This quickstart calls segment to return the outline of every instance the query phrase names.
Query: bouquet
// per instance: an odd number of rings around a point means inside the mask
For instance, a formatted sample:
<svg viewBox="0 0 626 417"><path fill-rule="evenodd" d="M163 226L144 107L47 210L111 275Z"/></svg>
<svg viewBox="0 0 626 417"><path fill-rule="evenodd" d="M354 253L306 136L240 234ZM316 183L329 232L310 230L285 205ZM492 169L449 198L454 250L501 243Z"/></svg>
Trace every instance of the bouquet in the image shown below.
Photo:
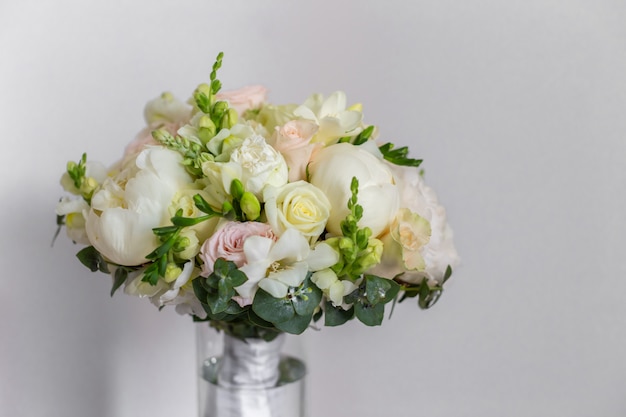
<svg viewBox="0 0 626 417"><path fill-rule="evenodd" d="M364 122L360 103L348 106L344 92L336 92L327 97L315 93L302 104L277 105L266 102L267 90L259 85L223 93L217 73L223 62L219 53L207 84L200 84L185 104L168 92L147 103L144 114L147 125L125 149L121 159L108 168L83 156L78 162L69 162L60 182L65 190L75 196L62 198L57 207L57 223L75 243L87 245L76 256L87 268L112 275L112 295L121 287L126 294L147 298L160 309L171 304L180 313L189 315L237 338L259 338L270 341L282 332L299 334L316 322L335 327L355 318L368 326L381 325L386 304L414 298L423 309L436 303L458 260L446 214L432 189L425 185L419 167L421 160L409 158L408 149L377 141L378 129Z"/></svg>

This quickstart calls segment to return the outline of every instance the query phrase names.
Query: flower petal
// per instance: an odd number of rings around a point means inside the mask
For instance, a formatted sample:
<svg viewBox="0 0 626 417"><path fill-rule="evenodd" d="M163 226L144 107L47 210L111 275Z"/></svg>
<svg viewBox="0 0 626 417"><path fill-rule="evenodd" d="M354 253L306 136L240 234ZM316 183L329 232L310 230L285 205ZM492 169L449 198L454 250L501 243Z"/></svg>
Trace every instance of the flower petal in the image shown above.
<svg viewBox="0 0 626 417"><path fill-rule="evenodd" d="M318 271L323 269L328 268L336 264L339 260L339 254L329 245L325 243L319 243L310 253L306 260L310 271Z"/></svg>
<svg viewBox="0 0 626 417"><path fill-rule="evenodd" d="M258 284L258 286L276 298L283 298L287 295L288 287L287 285L279 281L272 279L262 279Z"/></svg>

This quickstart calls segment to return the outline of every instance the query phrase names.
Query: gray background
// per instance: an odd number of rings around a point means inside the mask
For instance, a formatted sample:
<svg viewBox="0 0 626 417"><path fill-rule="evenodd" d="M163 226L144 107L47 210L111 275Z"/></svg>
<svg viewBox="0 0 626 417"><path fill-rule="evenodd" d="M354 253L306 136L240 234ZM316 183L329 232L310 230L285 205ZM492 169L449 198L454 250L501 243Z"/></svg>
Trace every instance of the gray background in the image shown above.
<svg viewBox="0 0 626 417"><path fill-rule="evenodd" d="M0 285L0 416L195 416L194 327L190 320L121 293L111 300L109 277L88 272L73 258L77 248L62 236L51 249L55 204L62 192L57 182L67 160L76 160L84 150L92 158L111 163L119 157L124 146L142 126L143 103L167 89L183 99L208 76L215 55L222 49L226 54L220 77L227 90L259 82L269 87L273 102L301 102L311 93L343 89L351 102L363 102L366 122L378 125L384 139L411 146L413 156L425 158L426 179L446 206L463 262L437 306L422 312L411 302L401 305L381 328L367 328L357 323L304 335L312 370L310 384L313 416L626 416L626 283L625 276L626 196L626 4L622 1L543 0L385 1L163 1L0 1L1 274Z"/></svg>

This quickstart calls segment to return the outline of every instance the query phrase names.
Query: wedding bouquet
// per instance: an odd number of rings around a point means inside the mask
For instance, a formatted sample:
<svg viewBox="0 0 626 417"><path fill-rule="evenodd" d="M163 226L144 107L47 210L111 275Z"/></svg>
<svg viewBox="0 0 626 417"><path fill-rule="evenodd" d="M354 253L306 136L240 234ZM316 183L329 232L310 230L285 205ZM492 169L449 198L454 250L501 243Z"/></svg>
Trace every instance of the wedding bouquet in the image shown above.
<svg viewBox="0 0 626 417"><path fill-rule="evenodd" d="M422 309L434 305L458 260L444 210L432 189L425 185L418 167L422 161L408 157L408 148L377 143L378 129L363 122L362 105L347 106L345 93L335 92L326 98L315 93L302 104L277 105L266 102L266 89L259 86L223 93L217 75L223 59L219 53L210 76L210 84L200 84L185 104L168 92L147 103L144 113L147 125L126 148L121 159L109 168L83 157L77 162L69 162L60 184L76 198L62 197L57 207L57 222L74 242L88 245L76 255L87 268L113 276L112 296L120 286L128 294L147 298L159 308L169 305L235 337L271 340L282 332L300 334L313 323L322 320L326 326L338 326L355 317L368 326L381 324L386 304L415 297Z"/></svg>

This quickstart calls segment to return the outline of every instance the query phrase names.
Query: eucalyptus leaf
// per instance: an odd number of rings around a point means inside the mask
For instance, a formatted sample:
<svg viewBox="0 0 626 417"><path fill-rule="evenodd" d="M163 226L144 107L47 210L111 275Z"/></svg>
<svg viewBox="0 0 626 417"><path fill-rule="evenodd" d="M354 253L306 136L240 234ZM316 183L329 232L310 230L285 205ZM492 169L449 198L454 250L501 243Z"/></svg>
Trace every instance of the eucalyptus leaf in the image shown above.
<svg viewBox="0 0 626 417"><path fill-rule="evenodd" d="M365 280L366 284L365 288L367 300L371 304L386 303L394 299L400 290L400 285L395 282L395 281L372 275L365 275Z"/></svg>
<svg viewBox="0 0 626 417"><path fill-rule="evenodd" d="M111 298L117 290L126 280L128 276L128 271L126 268L122 267L118 267L115 272L113 285L110 294Z"/></svg>
<svg viewBox="0 0 626 417"><path fill-rule="evenodd" d="M322 291L310 281L310 272L307 277L295 292L293 297L291 300L296 314L303 316L311 316L320 303L322 296Z"/></svg>
<svg viewBox="0 0 626 417"><path fill-rule="evenodd" d="M287 321L296 315L292 301L286 298L275 298L264 290L259 288L255 295L252 306L253 311L261 318L274 324Z"/></svg>
<svg viewBox="0 0 626 417"><path fill-rule="evenodd" d="M312 318L312 314L303 316L299 315L295 315L290 319L284 322L275 323L276 328L290 334L301 334L307 329L311 322Z"/></svg>
<svg viewBox="0 0 626 417"><path fill-rule="evenodd" d="M93 272L100 271L105 273L109 273L108 266L99 252L92 246L88 246L79 251L76 255L80 262L88 268Z"/></svg>
<svg viewBox="0 0 626 417"><path fill-rule="evenodd" d="M330 301L326 301L325 306L324 312L325 320L325 325L330 327L343 325L354 317L355 311L354 307L352 307L348 310L344 310L343 308L339 307L334 307Z"/></svg>
<svg viewBox="0 0 626 417"><path fill-rule="evenodd" d="M360 321L366 325L371 326L377 326L381 324L384 317L384 304L380 303L375 305L370 304L361 302L354 303L355 315Z"/></svg>

